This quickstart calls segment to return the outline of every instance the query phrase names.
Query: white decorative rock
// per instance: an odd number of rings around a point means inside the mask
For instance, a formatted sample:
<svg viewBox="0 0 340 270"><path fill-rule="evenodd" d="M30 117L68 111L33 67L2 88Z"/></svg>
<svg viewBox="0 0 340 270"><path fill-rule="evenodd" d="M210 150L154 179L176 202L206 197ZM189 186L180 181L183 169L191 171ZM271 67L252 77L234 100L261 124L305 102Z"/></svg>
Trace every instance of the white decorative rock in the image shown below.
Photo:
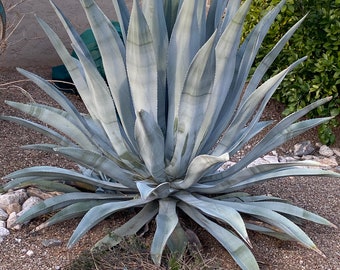
<svg viewBox="0 0 340 270"><path fill-rule="evenodd" d="M38 197L34 197L34 196L29 198L23 203L22 208L22 212L26 211L42 201L43 200Z"/></svg>
<svg viewBox="0 0 340 270"><path fill-rule="evenodd" d="M331 156L333 157L325 157L315 158L316 161L320 162L322 166L327 167L337 167L338 165L338 164L335 157Z"/></svg>
<svg viewBox="0 0 340 270"><path fill-rule="evenodd" d="M17 224L15 224L16 220L17 220L18 216L16 212L12 212L9 216L7 220L7 228L12 229L18 230L21 229L21 225Z"/></svg>
<svg viewBox="0 0 340 270"><path fill-rule="evenodd" d="M7 229L2 227L0 227L0 238L4 238L4 237L9 235L10 233L11 232Z"/></svg>
<svg viewBox="0 0 340 270"><path fill-rule="evenodd" d="M279 162L278 157L279 156L273 155L267 155L262 158L270 163L277 163Z"/></svg>
<svg viewBox="0 0 340 270"><path fill-rule="evenodd" d="M10 214L14 212L16 213L20 212L22 208L21 209L21 204L17 202L15 202L13 203L9 205L8 205L6 210L8 214Z"/></svg>
<svg viewBox="0 0 340 270"><path fill-rule="evenodd" d="M0 207L8 213L10 213L14 211L13 209L14 207L16 211L17 209L17 205L21 205L27 198L27 194L26 194L25 190L21 189L20 190L9 192L0 196Z"/></svg>
<svg viewBox="0 0 340 270"><path fill-rule="evenodd" d="M271 163L267 160L263 158L259 158L250 163L247 167L251 167L264 164L268 164Z"/></svg>
<svg viewBox="0 0 340 270"><path fill-rule="evenodd" d="M333 151L336 156L340 157L340 148L334 148Z"/></svg>
<svg viewBox="0 0 340 270"><path fill-rule="evenodd" d="M30 257L34 255L34 252L32 250L28 250L26 253L26 255Z"/></svg>
<svg viewBox="0 0 340 270"><path fill-rule="evenodd" d="M6 221L0 221L0 228L6 228Z"/></svg>
<svg viewBox="0 0 340 270"><path fill-rule="evenodd" d="M323 156L330 157L334 155L334 153L332 149L331 149L327 146L326 145L322 145L319 150L319 154Z"/></svg>
<svg viewBox="0 0 340 270"><path fill-rule="evenodd" d="M302 156L311 154L315 149L311 142L309 141L305 141L294 145L294 155L297 156Z"/></svg>

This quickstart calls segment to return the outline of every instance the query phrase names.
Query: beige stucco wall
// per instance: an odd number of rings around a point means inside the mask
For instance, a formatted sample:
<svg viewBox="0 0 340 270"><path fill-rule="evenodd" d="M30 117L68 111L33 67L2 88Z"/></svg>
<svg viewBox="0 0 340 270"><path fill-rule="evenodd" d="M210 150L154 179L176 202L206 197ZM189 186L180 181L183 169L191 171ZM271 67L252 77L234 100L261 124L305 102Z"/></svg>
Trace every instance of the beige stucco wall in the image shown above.
<svg viewBox="0 0 340 270"><path fill-rule="evenodd" d="M70 47L67 35L52 8L48 0L26 0L24 3L16 7L13 11L8 14L8 20L10 23L16 20L17 14L25 14L24 18L12 36L8 40L8 46L4 54L0 56L0 67L16 67L39 66L51 66L61 63L52 46L37 22L34 15L35 14L45 20L58 34L66 43L68 48ZM85 14L78 0L53 0L71 21L78 31L81 32L86 29L88 25ZM96 1L101 7L110 19L116 19L112 2L111 0L98 0Z"/></svg>

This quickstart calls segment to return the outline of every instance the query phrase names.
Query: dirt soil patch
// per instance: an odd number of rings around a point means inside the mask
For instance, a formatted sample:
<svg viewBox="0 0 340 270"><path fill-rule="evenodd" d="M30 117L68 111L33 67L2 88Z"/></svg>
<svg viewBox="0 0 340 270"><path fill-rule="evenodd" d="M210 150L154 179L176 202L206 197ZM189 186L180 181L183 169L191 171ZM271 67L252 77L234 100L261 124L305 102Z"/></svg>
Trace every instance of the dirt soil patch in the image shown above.
<svg viewBox="0 0 340 270"><path fill-rule="evenodd" d="M68 240L79 221L78 219L52 226L34 234L29 232L48 217L42 217L34 220L17 231L13 231L0 245L0 270L38 269L42 270L53 269L63 269L84 252L88 251L91 246L113 228L125 221L132 212L123 212L107 219L86 234L76 246L70 250L65 247ZM326 256L324 257L295 243L279 241L259 234L250 233L254 253L262 269L275 269L279 270L305 269L312 270L317 269L340 270L340 239L339 230L306 222L301 226ZM263 184L251 190L252 194L271 194L291 201L295 204L306 209L319 214L338 226L340 226L339 179L312 177L291 177L277 180ZM0 120L0 170L1 176L25 167L37 165L57 165L62 167L73 168L74 164L59 156L36 151L21 150L19 146L49 141L43 136L25 128ZM8 100L27 102L30 98L41 103L54 104L43 92L30 82L23 82L16 84L27 91L26 95L16 87L0 87L0 114L23 116L3 103ZM202 243L204 256L208 258L214 258L217 263L214 269L238 269L226 251L209 234L189 220L185 220L185 226L196 232ZM302 135L281 147L280 152L290 153L295 143L309 139L314 143L318 141L316 129ZM283 106L271 100L264 117L268 119L280 120ZM24 79L13 69L0 69L0 84L16 80ZM50 79L50 68L42 67L35 67L27 69ZM47 247L42 246L42 240L55 239L62 241L62 245ZM75 95L67 94L68 98L80 108L82 108L82 101ZM336 131L337 140L334 146L340 148L340 127ZM145 236L145 242L147 246L152 236L151 232ZM140 265L139 269L152 269L149 267ZM123 269L116 266L112 264L112 269ZM128 266L124 269L137 269Z"/></svg>

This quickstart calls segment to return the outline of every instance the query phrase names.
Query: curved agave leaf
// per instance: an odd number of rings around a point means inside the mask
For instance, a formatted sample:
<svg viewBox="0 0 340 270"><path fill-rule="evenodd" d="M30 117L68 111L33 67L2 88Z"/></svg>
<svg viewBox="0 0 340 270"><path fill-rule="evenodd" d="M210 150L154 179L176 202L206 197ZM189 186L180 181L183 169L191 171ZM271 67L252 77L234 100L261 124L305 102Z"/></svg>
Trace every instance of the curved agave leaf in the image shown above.
<svg viewBox="0 0 340 270"><path fill-rule="evenodd" d="M214 155L219 155L225 152L229 152L233 150L239 143L238 139L235 143L232 139L239 136L239 130L243 128L248 122L252 118L253 118L247 128L249 132L250 131L259 120L264 110L267 103L279 85L287 74L294 68L299 64L307 58L301 58L292 64L286 69L278 74L274 76L265 82L250 95L247 99L238 109L235 113L233 119L225 133L222 139L217 145L213 152ZM241 141L248 133L248 132L244 132L240 138ZM229 144L233 141L234 145Z"/></svg>
<svg viewBox="0 0 340 270"><path fill-rule="evenodd" d="M165 167L164 156L164 139L163 132L157 124L154 118L147 112L142 110L138 114L137 119L135 125L135 137L137 142L140 155L144 162L146 167L157 183L161 183L166 181Z"/></svg>
<svg viewBox="0 0 340 270"><path fill-rule="evenodd" d="M167 158L172 156L175 144L175 134L177 130L179 107L183 87L188 69L191 63L201 46L201 38L199 34L195 35L190 33L200 33L199 30L200 26L198 24L199 19L196 10L199 4L202 4L202 1L183 1L172 32L169 44L167 77L168 81L168 114L167 125L166 150Z"/></svg>
<svg viewBox="0 0 340 270"><path fill-rule="evenodd" d="M169 40L172 33L173 29L173 28L177 18L178 13L183 2L183 0L164 0L163 6L166 22L168 36Z"/></svg>
<svg viewBox="0 0 340 270"><path fill-rule="evenodd" d="M85 73L88 84L92 92L97 115L98 119L99 120L111 142L111 145L116 152L119 156L120 160L132 169L136 168L140 162L139 158L131 151L126 143L122 134L122 130L120 122L117 117L115 105L113 101L108 88L104 80L101 76L96 67L89 62L77 49L78 48L74 48L84 68ZM110 113L106 112L110 111Z"/></svg>
<svg viewBox="0 0 340 270"><path fill-rule="evenodd" d="M136 184L142 199L147 199L151 197L152 196L159 198L164 198L168 197L169 194L173 192L174 191L170 189L170 184L167 182L162 183L156 186L152 183L151 184L146 181L137 181Z"/></svg>
<svg viewBox="0 0 340 270"><path fill-rule="evenodd" d="M245 87L244 86L255 58L261 46L262 42L266 35L269 29L272 24L285 3L285 0L282 0L271 10L265 15L255 27L242 44L239 53L239 57L240 61L238 64L237 77L235 78L234 85L237 89L241 89ZM261 77L258 79L262 79L263 73ZM272 62L275 58L273 56Z"/></svg>
<svg viewBox="0 0 340 270"><path fill-rule="evenodd" d="M199 210L205 214L218 220L220 220L231 226L242 238L250 247L251 245L244 223L244 222L240 214L231 207L226 207L212 200L208 201L201 200L197 198L193 195L187 192L177 192L174 196L183 202Z"/></svg>
<svg viewBox="0 0 340 270"><path fill-rule="evenodd" d="M128 221L121 226L116 229L108 234L103 238L96 243L94 247L96 248L103 249L101 248L109 249L115 246L120 243L124 236L129 236L134 235L158 213L158 202L153 201L148 203L134 216Z"/></svg>
<svg viewBox="0 0 340 270"><path fill-rule="evenodd" d="M262 174L251 178L238 184L224 190L230 191L237 190L256 185L261 183L262 182L267 181L270 179L274 179L279 177L294 176L311 176L336 177L340 177L340 174L329 170L319 169L314 169L308 168L310 169L302 168L287 168L282 171L278 171L274 173L275 172Z"/></svg>
<svg viewBox="0 0 340 270"><path fill-rule="evenodd" d="M103 155L97 152L85 150L84 149L68 147L66 148L58 147L53 150L57 153L59 153L66 157L70 158L74 161L87 167L103 173L127 187L132 188L136 188L134 180L139 177L136 173L131 172L127 170L126 166L118 161L114 160Z"/></svg>
<svg viewBox="0 0 340 270"><path fill-rule="evenodd" d="M250 230L252 230L266 235L277 238L281 240L288 241L293 241L294 239L288 235L280 231L279 231L275 228L268 228L269 225L265 224L267 225L262 224L260 225L247 222L245 224L247 229Z"/></svg>
<svg viewBox="0 0 340 270"><path fill-rule="evenodd" d="M279 122L276 126L272 128L262 140L242 159L234 166L221 173L225 177L230 175L240 170L248 165L257 158L267 153L293 137L298 135L313 127L322 123L330 120L332 118L324 118L307 120L292 124L301 117L316 107L330 100L330 98L326 98L317 101L307 106L299 111L288 116Z"/></svg>
<svg viewBox="0 0 340 270"><path fill-rule="evenodd" d="M225 154L218 157L206 155L201 155L196 157L190 164L186 173L184 180L177 182L172 182L172 187L180 189L186 189L198 182L204 175L207 171L207 170L213 166L216 166L216 164L220 164L229 160L229 156L228 153Z"/></svg>
<svg viewBox="0 0 340 270"><path fill-rule="evenodd" d="M259 201L255 202L249 202L245 203L248 204L258 206L265 208L267 208L276 212L279 212L284 214L288 214L294 216L314 222L320 224L337 228L337 226L333 224L326 219L320 216L309 211L308 211L296 206L281 202L265 201Z"/></svg>
<svg viewBox="0 0 340 270"><path fill-rule="evenodd" d="M301 19L289 29L289 31L283 36L266 56L265 56L256 69L246 88L242 98L243 102L256 88L262 79L264 75L268 69L274 61L283 48L284 46L299 27L305 19L307 15L306 15Z"/></svg>
<svg viewBox="0 0 340 270"><path fill-rule="evenodd" d="M208 10L206 26L206 35L208 39L215 31L221 23L222 21L223 12L224 12L228 3L228 0L211 0L210 2L210 6Z"/></svg>
<svg viewBox="0 0 340 270"><path fill-rule="evenodd" d="M46 214L65 207L82 201L97 200L120 200L125 198L129 200L129 197L119 196L111 194L86 193L84 192L72 192L74 193L69 193L61 195L47 199L40 203L34 206L25 212L17 219L17 223L24 223L24 222L32 219L41 215Z"/></svg>
<svg viewBox="0 0 340 270"><path fill-rule="evenodd" d="M246 156L244 160L241 161L239 166L244 166L251 159L252 161L256 159L254 156L257 155L257 157L264 155L285 142L310 129L323 123L328 121L334 117L329 117L327 118L323 118L306 120L301 122L295 123L281 131L283 133L274 135L273 138L269 138L274 134L274 128L266 135L262 141L253 148L252 153L249 153L249 156ZM265 145L260 151L260 147L264 146Z"/></svg>
<svg viewBox="0 0 340 270"><path fill-rule="evenodd" d="M108 143L104 140L102 136L97 135L97 131L92 129L88 122L78 111L72 103L55 87L47 81L36 75L32 73L26 71L22 69L18 69L19 72L28 78L32 81L42 89L63 108L68 114L67 119L71 120L91 141L95 145L102 149L108 149Z"/></svg>
<svg viewBox="0 0 340 270"><path fill-rule="evenodd" d="M50 218L45 222L36 227L33 231L34 232L40 231L41 230L52 225L71 219L83 216L84 214L92 208L98 205L105 203L105 201L101 200L90 200L88 201L84 201L75 203L64 208L58 212Z"/></svg>
<svg viewBox="0 0 340 270"><path fill-rule="evenodd" d="M21 146L21 149L30 150L35 150L48 152L52 153L56 152L53 150L60 146L59 145L53 144L32 144L30 145L25 145ZM77 148L77 146L73 146L72 148Z"/></svg>
<svg viewBox="0 0 340 270"><path fill-rule="evenodd" d="M267 208L261 207L254 205L236 202L230 202L224 201L216 202L216 200L212 199L202 196L198 195L197 198L205 201L219 203L223 205L228 206L235 209L235 210L243 213L248 214L266 222L280 229L297 241L308 248L312 249L320 254L322 254L320 250L316 247L312 240L308 237L304 231L300 229L297 225L285 217Z"/></svg>
<svg viewBox="0 0 340 270"><path fill-rule="evenodd" d="M231 192L233 193L229 193L213 197L215 199L219 200L223 200L239 202L248 202L267 201L271 201L288 203L288 201L280 198L271 196L263 195L259 195L257 196L253 195L253 196L248 193L242 192Z"/></svg>
<svg viewBox="0 0 340 270"><path fill-rule="evenodd" d="M145 199L134 199L123 201L111 202L107 203L91 208L82 219L73 233L68 243L68 247L72 247L86 232L103 220L107 217L118 211L133 207L141 206L146 204L152 201L153 199Z"/></svg>
<svg viewBox="0 0 340 270"><path fill-rule="evenodd" d="M235 15L238 11L240 9L241 3L240 1L227 1L227 5L224 10L219 11L222 12L223 16L222 15L223 19L222 22L220 25L218 30L219 34L220 35L228 26L230 22L231 22ZM248 5L247 3L246 5Z"/></svg>
<svg viewBox="0 0 340 270"><path fill-rule="evenodd" d="M157 78L158 82L157 91L158 103L157 107L158 113L158 123L165 136L166 128L166 118L167 114L166 109L166 90L165 92L167 82L166 81L167 59L168 44L169 40L168 35L167 28L162 1L154 0L144 0L142 5L144 15L150 30L152 37L154 46L157 65Z"/></svg>
<svg viewBox="0 0 340 270"><path fill-rule="evenodd" d="M217 224L205 217L197 210L193 207L191 207L182 202L181 201L178 205L180 209L184 211L187 215L202 227L206 229L209 233L215 237L230 254L239 266L243 269L259 269L258 265L254 256L247 246L236 236L228 230Z"/></svg>
<svg viewBox="0 0 340 270"><path fill-rule="evenodd" d="M131 91L133 103L136 116L140 110L147 111L157 121L158 112L157 111L158 101L157 103L158 95L157 64L155 51L153 43L153 39L149 28L145 18L136 0L134 0L126 43L126 65Z"/></svg>
<svg viewBox="0 0 340 270"><path fill-rule="evenodd" d="M265 16L260 22L254 31L242 45L237 54L235 69L235 73L232 79L233 80L228 93L223 94L225 98L223 99L215 98L215 103L218 102L218 110L212 114L207 114L212 122L210 123L208 118L206 123L211 125L205 129L207 130L206 139L207 144L203 147L201 152L205 153L209 151L229 124L232 119L234 111L238 103L233 101L239 99L243 91L244 85L255 57L263 39L276 15L280 11L280 7L284 1L281 1L281 3ZM235 1L229 1L228 5ZM210 106L214 107L214 103Z"/></svg>
<svg viewBox="0 0 340 270"><path fill-rule="evenodd" d="M22 69L18 68L17 69L19 73L20 73L32 81L38 86L42 89L53 99L67 112L68 112L74 121L81 130L85 133L89 130L88 129L85 121L76 108L65 95L54 86L47 81L37 75ZM91 130L87 133L91 134Z"/></svg>
<svg viewBox="0 0 340 270"><path fill-rule="evenodd" d="M172 159L167 169L168 174L174 177L181 177L185 172L192 156L192 151L194 146L194 142L201 123L203 120L208 103L211 96L211 85L214 79L215 63L215 56L213 48L215 38L214 34L198 52L194 58L189 68L187 76L185 80L179 106L178 127L175 135L176 137L176 143ZM207 79L204 80L200 79L203 77Z"/></svg>
<svg viewBox="0 0 340 270"><path fill-rule="evenodd" d="M184 254L189 242L188 238L187 233L182 227L180 223L177 223L177 224L174 230L170 236L167 241L167 246L171 252L173 254L179 256L183 254Z"/></svg>
<svg viewBox="0 0 340 270"><path fill-rule="evenodd" d="M243 22L250 6L251 1L247 0L237 12L231 21L221 35L217 42L215 49L215 57L216 65L213 83L213 88L211 92L209 103L206 109L203 122L199 129L199 133L195 142L195 146L193 152L195 155L203 147L206 142L206 138L208 137L221 109L230 88L234 75L236 59L236 53L238 49L242 31Z"/></svg>
<svg viewBox="0 0 340 270"><path fill-rule="evenodd" d="M274 123L274 122L275 121L271 120L269 121L265 121L255 122L252 128L245 127L245 128L241 130L240 135L239 137L235 137L233 143L231 144L236 146L229 152L230 157L231 156L232 156L244 146L252 139L258 134L265 129L265 128ZM242 135L247 132L247 135Z"/></svg>
<svg viewBox="0 0 340 270"><path fill-rule="evenodd" d="M31 177L36 177L35 181L39 182L39 181L48 179L51 180L61 180L67 182L78 182L91 185L95 187L99 187L110 190L121 190L121 191L134 189L137 190L136 185L133 181L131 185L126 186L119 183L104 181L70 170L57 167L47 166L34 166L36 167L25 168L14 172L4 177L10 179L14 179L10 183L6 184L5 188L12 187L19 184L25 183L25 181L32 181ZM130 184L126 178L123 182Z"/></svg>
<svg viewBox="0 0 340 270"><path fill-rule="evenodd" d="M54 178L44 177L38 178L34 176L30 176L32 177L27 177L17 178L12 180L3 186L3 191L9 191L10 189L17 188L24 188L32 186L39 188L42 190L47 191L54 191L66 193L76 192L80 192L80 190L72 186L70 186L66 184L58 182L53 182Z"/></svg>
<svg viewBox="0 0 340 270"><path fill-rule="evenodd" d="M126 42L126 40L128 29L130 18L129 10L128 9L126 5L125 0L112 0L120 25L124 42Z"/></svg>
<svg viewBox="0 0 340 270"><path fill-rule="evenodd" d="M93 100L94 108L97 118L105 130L111 142L112 146L116 151L117 153L126 152L125 145L124 141L120 132L120 128L117 117L116 112L116 108L111 96L109 89L106 83L95 66L74 46L74 49L84 69L85 75L87 82L89 88L93 95ZM107 113L109 111L112 113Z"/></svg>
<svg viewBox="0 0 340 270"><path fill-rule="evenodd" d="M298 161L300 162L279 163L267 164L249 167L239 171L232 175L223 177L225 172L218 173L204 177L202 180L202 187L195 185L192 191L210 194L216 193L231 192L260 183L267 180L281 177L292 176L314 175L327 176L340 176L340 175L334 172L321 169L312 169L310 168L306 169L305 166L320 166L320 163L309 161Z"/></svg>
<svg viewBox="0 0 340 270"><path fill-rule="evenodd" d="M105 131L103 131L101 127L91 119L83 115L84 120L86 124L90 131L89 132L85 132L84 136L87 136L88 138L95 146L96 151L100 151L114 159L118 160L119 158L112 148L110 147L110 143L106 135ZM48 111L50 111L63 117L68 121L72 122L73 125L75 122L71 114L65 111L52 107L40 104L34 104L37 106ZM53 139L55 137L59 137L64 141L69 139L60 134L53 135L56 133L51 129L51 134L46 134ZM72 147L78 147L69 140L69 145ZM44 130L50 131L46 128L41 130L43 134L45 134ZM33 125L31 129L38 130ZM59 143L63 146L63 142Z"/></svg>
<svg viewBox="0 0 340 270"><path fill-rule="evenodd" d="M78 50L82 52L82 54L84 54L86 58L94 64L91 54L86 45L76 30L72 25L70 22L64 15L61 11L55 4L52 0L50 0L50 3L55 12L59 18L65 29L74 47L75 46L76 46Z"/></svg>
<svg viewBox="0 0 340 270"><path fill-rule="evenodd" d="M156 229L153 240L151 246L151 252L150 250L151 257L154 263L159 266L161 262L161 256L168 240L171 235L175 229L175 228L178 223L178 217L176 211L176 206L177 202L170 198L168 198L159 200L159 208L158 213L156 219Z"/></svg>
<svg viewBox="0 0 340 270"><path fill-rule="evenodd" d="M0 116L0 119L13 122L21 125L22 126L29 128L42 134L50 138L61 145L66 146L77 146L67 138L66 137L47 127L31 121L17 117L11 116Z"/></svg>
<svg viewBox="0 0 340 270"><path fill-rule="evenodd" d="M83 73L83 70L80 64L79 60L72 57L60 39L57 35L44 21L39 18L36 19L46 34L53 46L66 67L77 89L80 94L85 105L89 113L95 121L97 117L94 110L95 106L93 104L92 94L88 87L85 77Z"/></svg>
<svg viewBox="0 0 340 270"><path fill-rule="evenodd" d="M62 130L64 134L71 138L85 149L96 150L96 148L89 139L77 126L67 119L62 115L56 112L54 108L38 104L26 104L9 101L6 101L6 104L39 119L40 120L50 125L58 130Z"/></svg>
<svg viewBox="0 0 340 270"><path fill-rule="evenodd" d="M85 10L100 51L104 69L106 74L108 74L107 79L110 91L120 119L125 132L126 133L130 143L134 146L133 133L134 124L136 116L134 115L129 83L126 72L125 61L125 48L119 35L109 19L103 13L95 2L91 0L82 0L82 4Z"/></svg>

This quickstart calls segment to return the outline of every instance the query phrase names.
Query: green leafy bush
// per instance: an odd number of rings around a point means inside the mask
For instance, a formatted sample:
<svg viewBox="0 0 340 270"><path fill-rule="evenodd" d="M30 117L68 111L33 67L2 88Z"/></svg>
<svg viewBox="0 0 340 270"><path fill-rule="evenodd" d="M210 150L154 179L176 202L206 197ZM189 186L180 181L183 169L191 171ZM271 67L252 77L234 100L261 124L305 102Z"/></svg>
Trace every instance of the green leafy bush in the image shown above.
<svg viewBox="0 0 340 270"><path fill-rule="evenodd" d="M307 60L285 78L274 96L274 98L285 104L286 108L282 114L287 115L301 108L314 101L327 96L333 96L333 100L326 105L321 106L309 114L309 117L332 116L339 116L326 124L321 125L319 129L319 137L321 141L326 144L332 144L336 138L330 129L339 124L340 106L340 38L340 0L288 0L269 31L267 36L263 43L263 48L258 55L258 59L261 59L276 43L283 34L296 22L303 16L308 13L306 20L284 48L280 55L268 72L268 77L278 73L281 67L283 67L303 56L308 56ZM260 17L269 9L277 4L279 0L254 0L245 25L245 33L250 32L251 28L258 22Z"/></svg>
<svg viewBox="0 0 340 270"><path fill-rule="evenodd" d="M248 229L282 239L294 240L317 252L322 253L297 224L303 219L334 227L328 220L291 204L283 199L266 195L254 197L243 189L280 177L299 175L314 175L340 177L338 173L321 169L319 163L310 161L249 165L254 161L295 136L331 119L327 117L301 121L297 121L312 110L328 102L331 98L321 99L288 116L276 124L261 120L261 115L272 95L286 75L306 59L300 58L276 75L259 85L268 68L303 20L295 24L258 66L248 83L249 73L264 36L284 4L283 0L262 19L240 45L244 20L251 4L248 0L241 7L239 1L212 1L207 17L206 1L145 0L141 6L134 0L131 15L124 1L113 1L122 31L122 40L110 21L92 0L81 0L99 48L107 81L101 76L85 44L70 23L51 1L53 7L68 32L78 59L71 55L54 31L42 19L38 20L67 68L89 113L81 114L69 100L50 83L36 75L21 69L17 69L41 88L61 106L56 108L44 104L8 102L7 104L40 120L43 124L17 117L0 116L5 120L14 122L33 129L51 138L55 143L30 145L24 148L47 151L64 156L79 164L79 171L49 166L37 166L16 171L5 177L12 180L3 187L3 191L34 185L44 189L55 189L64 193L46 200L27 211L17 219L21 223L51 212L55 213L50 219L38 226L36 230L76 217L83 217L69 240L68 247L72 246L91 228L118 211L134 208L140 211L128 221L108 234L95 245L99 248L111 248L117 245L127 236L133 235L154 218L156 227L150 250L151 258L159 266L165 246L174 254L183 253L189 243L184 218L179 219L179 214L192 219L220 242L242 269L260 269L251 250ZM231 158L266 127L271 128L252 149L234 165L222 170L217 169Z"/></svg>

